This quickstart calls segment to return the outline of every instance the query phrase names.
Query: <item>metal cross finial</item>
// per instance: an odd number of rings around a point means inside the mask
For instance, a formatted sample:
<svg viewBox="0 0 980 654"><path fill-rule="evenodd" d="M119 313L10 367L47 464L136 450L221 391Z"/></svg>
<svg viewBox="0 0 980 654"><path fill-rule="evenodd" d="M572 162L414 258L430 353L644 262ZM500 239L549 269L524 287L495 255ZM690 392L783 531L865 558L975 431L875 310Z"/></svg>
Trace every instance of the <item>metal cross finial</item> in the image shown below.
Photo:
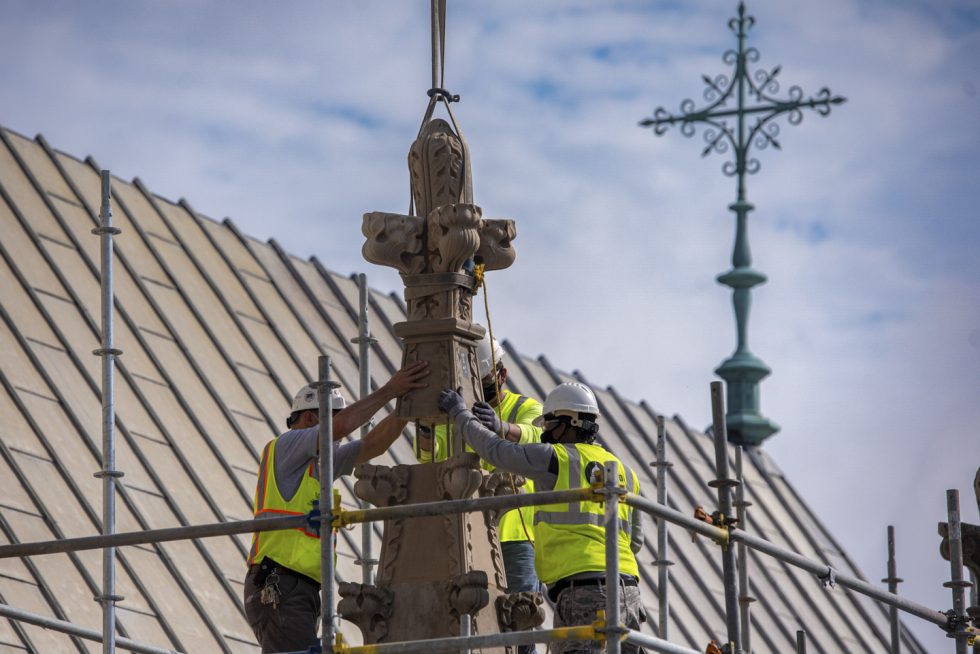
<svg viewBox="0 0 980 654"><path fill-rule="evenodd" d="M778 117L786 115L788 123L795 126L803 120L803 109L811 109L823 116L829 115L832 105L842 104L846 98L835 96L825 87L808 98L799 86L789 86L788 97L779 98L781 65L767 69L748 70L760 57L758 49L744 46L748 30L754 26L756 20L745 13L744 3L739 2L737 16L728 20L728 26L738 39L737 49L725 51L721 59L734 68L729 74L703 75L705 107L698 108L694 100L686 99L680 103L680 114L672 114L661 106L654 111L653 116L640 122L642 127L651 127L656 135L661 135L676 124L683 136L690 137L696 133L698 124L704 124L702 157L712 153L726 154L731 150L734 157L722 165L723 174L737 179L737 200L728 208L736 214L736 231L731 270L718 276L716 280L732 289L737 332L737 350L714 371L727 382L728 410L726 418L730 440L743 445L757 445L779 430L779 426L759 413L759 382L771 372L770 368L749 350L747 339L747 324L751 298L751 288L766 281L766 275L752 267L747 234L747 215L754 207L745 198L745 175L757 173L761 164L749 154L750 149L780 148Z"/></svg>

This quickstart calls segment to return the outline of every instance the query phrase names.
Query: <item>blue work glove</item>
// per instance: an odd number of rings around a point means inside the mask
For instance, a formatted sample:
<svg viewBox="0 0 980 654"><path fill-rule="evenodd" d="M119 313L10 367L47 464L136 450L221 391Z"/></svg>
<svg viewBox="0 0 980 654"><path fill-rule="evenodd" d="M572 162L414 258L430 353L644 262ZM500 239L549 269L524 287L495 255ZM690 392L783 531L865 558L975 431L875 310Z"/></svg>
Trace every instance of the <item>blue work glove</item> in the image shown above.
<svg viewBox="0 0 980 654"><path fill-rule="evenodd" d="M494 409L487 402L478 402L473 407L472 412L479 422L483 424L488 429L498 435L502 435L502 424Z"/></svg>
<svg viewBox="0 0 980 654"><path fill-rule="evenodd" d="M453 418L460 412L467 408L463 399L457 391L448 389L442 391L439 396L437 402L439 408Z"/></svg>

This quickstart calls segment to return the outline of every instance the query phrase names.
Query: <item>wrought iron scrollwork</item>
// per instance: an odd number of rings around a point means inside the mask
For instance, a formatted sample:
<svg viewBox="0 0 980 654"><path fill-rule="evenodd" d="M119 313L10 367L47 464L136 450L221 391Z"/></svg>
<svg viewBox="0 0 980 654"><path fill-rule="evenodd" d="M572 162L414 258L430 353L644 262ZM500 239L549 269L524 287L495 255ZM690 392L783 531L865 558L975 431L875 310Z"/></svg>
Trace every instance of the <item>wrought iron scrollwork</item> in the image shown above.
<svg viewBox="0 0 980 654"><path fill-rule="evenodd" d="M802 122L804 109L811 109L821 116L829 115L832 106L846 101L843 97L833 96L826 86L813 96L807 97L801 87L795 85L788 87L786 97L780 97L782 66L750 70L762 57L756 47L745 47L747 32L755 25L755 19L745 13L744 3L740 3L737 16L728 21L728 26L738 39L738 48L725 51L721 60L732 68L732 72L713 76L701 75L705 87L702 93L706 105L699 108L694 100L689 98L680 102L678 114L673 114L661 106L655 109L652 116L640 122L640 126L652 128L656 135L661 135L676 124L682 136L691 137L696 134L698 125L704 125L703 137L705 145L700 155L732 153L733 160L722 163L722 170L725 175L732 176L756 173L761 166L758 160L749 156L749 149L781 148L779 140L780 128L773 120L784 115L791 126ZM761 116L746 130L745 118L755 115ZM728 124L733 118L735 125Z"/></svg>

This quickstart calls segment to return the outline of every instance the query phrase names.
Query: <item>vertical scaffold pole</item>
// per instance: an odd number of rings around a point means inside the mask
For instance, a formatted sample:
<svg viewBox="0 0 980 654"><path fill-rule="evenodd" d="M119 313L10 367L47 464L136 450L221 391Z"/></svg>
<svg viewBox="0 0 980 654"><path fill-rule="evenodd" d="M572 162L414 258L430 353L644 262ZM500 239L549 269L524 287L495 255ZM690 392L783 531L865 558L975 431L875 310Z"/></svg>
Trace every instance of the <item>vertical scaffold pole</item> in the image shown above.
<svg viewBox="0 0 980 654"><path fill-rule="evenodd" d="M657 544L658 559L655 563L658 567L658 635L661 639L668 640L669 606L668 588L669 582L669 567L673 563L669 560L667 526L667 521L661 518L657 522ZM657 502L663 506L667 506L667 471L673 465L667 461L666 427L664 417L660 415L656 417L657 433L656 454L657 480Z"/></svg>
<svg viewBox="0 0 980 654"><path fill-rule="evenodd" d="M330 357L322 354L318 359L319 446L320 506L321 578L321 649L324 653L332 651L335 633L334 544L332 531L333 487L333 428L330 395L331 391L340 385L331 381Z"/></svg>
<svg viewBox="0 0 980 654"><path fill-rule="evenodd" d="M620 599L622 590L619 585L620 578L619 569L619 533L620 529L619 512L620 489L617 485L619 474L619 465L615 460L604 464L604 486L603 491L605 502L604 521L605 525L606 603L605 618L606 654L621 654L621 632ZM625 487L621 491L625 493Z"/></svg>
<svg viewBox="0 0 980 654"><path fill-rule="evenodd" d="M359 334L350 341L358 345L360 385L359 394L359 399L363 399L370 394L370 356L371 346L378 341L370 335L368 312L368 290L366 274L361 273L356 276L359 294ZM362 523L361 528L361 557L355 562L362 566L362 583L366 585L373 585L373 566L378 562L373 557L372 537L373 523ZM361 427L361 439L365 438L373 426L373 421L369 421ZM361 508L369 508L369 504L365 502L360 502Z"/></svg>
<svg viewBox="0 0 980 654"><path fill-rule="evenodd" d="M806 645L807 641L806 636L806 632L803 630L798 630L796 633L796 650L797 654L806 654Z"/></svg>
<svg viewBox="0 0 980 654"><path fill-rule="evenodd" d="M738 485L737 481L729 478L729 468L727 450L727 434L722 383L717 381L710 384L716 466L717 478L708 484L717 489L719 510L726 528L731 530L732 510L732 487ZM738 587L736 549L729 543L722 547L722 554L727 632L730 650L738 654L742 654L738 599Z"/></svg>
<svg viewBox="0 0 980 654"><path fill-rule="evenodd" d="M952 597L952 609L950 613L951 629L946 635L955 639L955 650L957 654L966 654L967 650L966 634L964 628L968 622L965 609L965 588L969 586L970 582L964 580L963 575L962 540L958 490L950 488L947 493L949 559L951 571L951 579L943 585L951 589Z"/></svg>
<svg viewBox="0 0 980 654"><path fill-rule="evenodd" d="M116 523L115 500L116 480L124 475L115 469L114 414L114 360L123 353L114 347L113 308L113 235L120 233L119 229L112 226L111 205L111 176L109 171L101 170L101 195L100 226L91 231L101 239L101 315L102 338L101 348L94 350L93 354L102 358L102 469L93 475L103 481L103 535L114 535ZM103 577L102 594L95 598L103 607L103 654L114 654L116 645L116 626L115 603L124 598L115 594L115 547L108 547L103 550Z"/></svg>
<svg viewBox="0 0 980 654"><path fill-rule="evenodd" d="M742 638L742 649L745 654L750 654L751 650L751 603L755 601L751 594L748 570L749 565L747 548L743 542L739 542L737 546L739 590L740 623ZM745 485L743 471L743 446L737 446L735 457L736 479L738 483L735 502L737 523L740 529L748 530L747 508L753 503L745 500Z"/></svg>
<svg viewBox="0 0 980 654"><path fill-rule="evenodd" d="M887 583L889 592L897 595L898 590L898 586L903 580L897 577L897 571L895 537L895 527L890 524L887 528L887 550L888 554L887 565L887 577L881 580L883 583ZM900 654L900 637L898 611L896 607L890 605L889 609L890 631L890 654Z"/></svg>

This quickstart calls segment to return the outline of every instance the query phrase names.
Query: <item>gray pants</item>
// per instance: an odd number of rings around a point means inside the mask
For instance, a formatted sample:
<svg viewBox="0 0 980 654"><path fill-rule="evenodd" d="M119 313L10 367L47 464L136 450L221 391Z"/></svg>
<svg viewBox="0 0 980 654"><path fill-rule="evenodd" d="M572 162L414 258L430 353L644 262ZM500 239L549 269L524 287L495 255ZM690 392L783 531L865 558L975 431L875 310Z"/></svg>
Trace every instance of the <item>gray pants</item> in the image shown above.
<svg viewBox="0 0 980 654"><path fill-rule="evenodd" d="M277 605L261 604L262 587L254 582L258 570L254 566L246 576L244 587L244 602L246 618L262 648L262 654L304 651L319 643L317 636L321 604L319 584L303 575L280 575L278 581L279 599Z"/></svg>
<svg viewBox="0 0 980 654"><path fill-rule="evenodd" d="M582 585L570 586L558 595L554 623L554 627L589 625L596 621L598 611L606 608L606 590L604 585ZM620 611L623 624L628 628L638 630L640 626L641 598L639 588L635 586L625 586L621 584L619 588L620 594ZM597 641L557 641L550 644L551 654L565 654L578 653L601 654L605 647ZM623 642L621 651L625 654L636 654L643 651L637 646Z"/></svg>

